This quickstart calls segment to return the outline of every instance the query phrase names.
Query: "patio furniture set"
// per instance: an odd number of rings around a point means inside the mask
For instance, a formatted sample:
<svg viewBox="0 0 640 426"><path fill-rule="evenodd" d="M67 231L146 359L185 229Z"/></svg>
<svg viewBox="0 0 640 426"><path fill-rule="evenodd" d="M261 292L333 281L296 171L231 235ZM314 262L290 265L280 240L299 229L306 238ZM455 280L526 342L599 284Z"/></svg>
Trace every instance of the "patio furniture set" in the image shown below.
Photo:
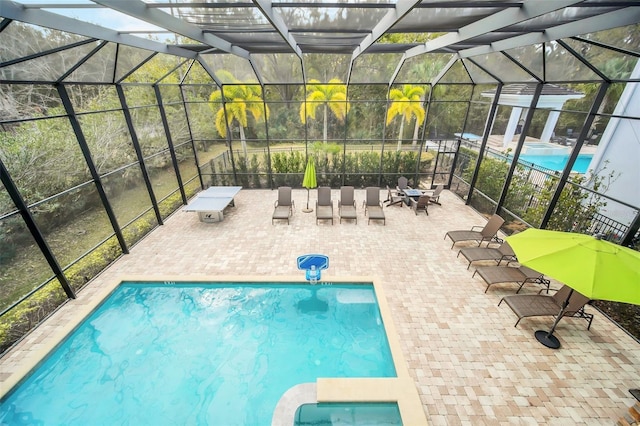
<svg viewBox="0 0 640 426"><path fill-rule="evenodd" d="M502 297L498 305L504 302L518 316L516 327L522 318L541 316L557 316L561 311L563 317L575 317L587 320L589 330L594 316L583 309L590 299L565 285L556 291L550 288L551 281L538 271L518 263L516 254L509 243L498 238L497 233L505 220L498 215L493 215L489 220L486 225L473 227L468 230L456 230L447 232L444 238L450 238L453 243L451 249L459 242L477 242L478 246L461 248L458 252L458 258L461 254L469 262L467 270L473 262L494 262L494 265L477 266L472 276L479 275L487 285L485 293L493 284L514 283L519 285L515 294ZM535 283L543 287L537 294L518 294L527 283ZM562 311L563 305L568 302L563 312ZM490 244L500 244L496 248ZM553 295L548 293L554 291Z"/></svg>
<svg viewBox="0 0 640 426"><path fill-rule="evenodd" d="M387 207L396 204L402 205L407 204L413 208L416 214L422 210L428 215L427 208L428 204L440 204L439 198L444 186L440 185L433 191L416 190L407 186L405 177L403 188L399 186L394 194L387 185L388 197L383 203L380 199L380 187L366 187L365 192L365 199L362 205L368 224L373 220L382 221L383 225L387 223L383 207L387 203ZM293 188L286 186L278 187L278 198L275 202L272 217L272 225L277 220L287 220L287 225L296 207L291 196ZM343 220L354 220L357 225L357 207L355 199L355 188L351 186L341 186L340 191L340 196L337 201L338 209L338 217L341 224ZM316 225L321 220L330 220L333 225L334 213L334 205L331 195L331 187L318 187L318 197L316 201Z"/></svg>

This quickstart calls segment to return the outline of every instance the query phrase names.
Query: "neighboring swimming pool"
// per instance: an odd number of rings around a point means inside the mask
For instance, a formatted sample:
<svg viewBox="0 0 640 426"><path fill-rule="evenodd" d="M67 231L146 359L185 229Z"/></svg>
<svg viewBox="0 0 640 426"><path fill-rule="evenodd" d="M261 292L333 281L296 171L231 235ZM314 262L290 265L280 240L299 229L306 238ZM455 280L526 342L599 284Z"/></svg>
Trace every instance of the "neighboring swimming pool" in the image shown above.
<svg viewBox="0 0 640 426"><path fill-rule="evenodd" d="M480 141L482 138L483 137L472 133L468 133L466 132L464 133L455 133L453 134L457 137L459 137L472 141Z"/></svg>
<svg viewBox="0 0 640 426"><path fill-rule="evenodd" d="M96 424L168 425L183 424L270 425L273 411L281 395L296 384L315 381L322 377L396 377L396 372L373 284L336 284L332 285L229 283L146 283L124 282L48 356L29 377L0 401L0 424Z"/></svg>
<svg viewBox="0 0 640 426"><path fill-rule="evenodd" d="M522 154L519 158L520 160L535 164L541 167L556 171L563 171L570 155L536 155ZM573 166L572 171L583 174L587 172L590 163L593 157L593 154L579 154Z"/></svg>

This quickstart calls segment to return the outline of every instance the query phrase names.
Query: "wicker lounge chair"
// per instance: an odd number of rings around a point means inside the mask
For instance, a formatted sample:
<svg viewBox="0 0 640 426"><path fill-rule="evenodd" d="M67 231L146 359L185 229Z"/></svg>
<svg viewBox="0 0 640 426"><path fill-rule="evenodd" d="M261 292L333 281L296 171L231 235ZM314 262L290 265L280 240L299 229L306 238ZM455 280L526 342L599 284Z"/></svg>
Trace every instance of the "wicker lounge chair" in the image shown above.
<svg viewBox="0 0 640 426"><path fill-rule="evenodd" d="M365 216L368 216L368 225L371 220L382 220L384 225L386 222L385 216L382 205L380 201L380 189L377 187L367 187L365 194L365 200L363 204L365 211Z"/></svg>
<svg viewBox="0 0 640 426"><path fill-rule="evenodd" d="M416 199L409 197L409 202L410 207L414 210L415 214L417 215L419 211L425 211L426 215L428 215L428 205L430 201L430 195L421 195Z"/></svg>
<svg viewBox="0 0 640 426"><path fill-rule="evenodd" d="M351 219L355 220L357 225L357 216L355 200L354 195L354 186L342 186L340 192L340 198L338 201L338 208L339 212L340 222L341 224L342 219Z"/></svg>
<svg viewBox="0 0 640 426"><path fill-rule="evenodd" d="M498 247L470 247L462 248L458 253L458 257L462 254L469 262L467 268L468 270L472 262L481 261L496 261L499 266L502 261L506 261L506 266L511 262L516 261L516 256L511 247L506 241Z"/></svg>
<svg viewBox="0 0 640 426"><path fill-rule="evenodd" d="M482 266L477 268L473 275L479 274L487 284L485 291L486 292L490 286L494 284L512 282L519 283L520 285L516 293L518 293L526 283L535 283L544 286L548 293L550 282L542 274L525 266L514 267L504 266Z"/></svg>
<svg viewBox="0 0 640 426"><path fill-rule="evenodd" d="M552 295L535 294L511 295L505 296L500 300L499 305L504 301L518 317L514 326L517 326L522 318L537 316L557 316L568 296L571 288L565 285ZM589 302L588 298L574 290L568 304L563 316L583 318L588 321L588 328L589 330L593 319L593 314L585 313L584 306Z"/></svg>
<svg viewBox="0 0 640 426"><path fill-rule="evenodd" d="M287 224L289 224L289 219L293 212L294 206L294 202L292 199L292 187L278 187L278 198L274 204L274 211L272 217L272 225L274 222L274 220L287 220Z"/></svg>
<svg viewBox="0 0 640 426"><path fill-rule="evenodd" d="M316 204L316 223L317 225L319 220L330 220L333 225L333 202L331 198L331 187L318 187L317 191L318 197Z"/></svg>
<svg viewBox="0 0 640 426"><path fill-rule="evenodd" d="M447 232L444 238L448 237L453 241L451 248L458 242L467 241L477 241L480 246L484 241L489 242L493 240L499 241L496 237L498 231L504 222L503 218L496 214L495 213L481 230L477 230L481 226L475 226L470 229L472 230L456 230Z"/></svg>

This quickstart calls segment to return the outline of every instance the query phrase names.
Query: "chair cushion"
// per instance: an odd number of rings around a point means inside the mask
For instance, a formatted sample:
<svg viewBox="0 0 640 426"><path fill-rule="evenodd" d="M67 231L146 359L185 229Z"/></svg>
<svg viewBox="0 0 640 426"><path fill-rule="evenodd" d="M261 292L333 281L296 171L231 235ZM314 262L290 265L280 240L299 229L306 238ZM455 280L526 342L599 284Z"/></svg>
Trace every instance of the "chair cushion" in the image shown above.
<svg viewBox="0 0 640 426"><path fill-rule="evenodd" d="M369 206L367 210L367 214L369 217L369 219L376 219L383 220L385 219L385 215L381 207L375 206Z"/></svg>
<svg viewBox="0 0 640 426"><path fill-rule="evenodd" d="M317 206L316 211L316 217L319 219L332 219L333 217L333 210L331 206Z"/></svg>
<svg viewBox="0 0 640 426"><path fill-rule="evenodd" d="M340 217L346 219L355 219L357 218L356 209L355 207L349 205L345 205L340 208Z"/></svg>
<svg viewBox="0 0 640 426"><path fill-rule="evenodd" d="M290 207L288 206L277 206L274 211L272 218L273 219L288 219L290 215Z"/></svg>

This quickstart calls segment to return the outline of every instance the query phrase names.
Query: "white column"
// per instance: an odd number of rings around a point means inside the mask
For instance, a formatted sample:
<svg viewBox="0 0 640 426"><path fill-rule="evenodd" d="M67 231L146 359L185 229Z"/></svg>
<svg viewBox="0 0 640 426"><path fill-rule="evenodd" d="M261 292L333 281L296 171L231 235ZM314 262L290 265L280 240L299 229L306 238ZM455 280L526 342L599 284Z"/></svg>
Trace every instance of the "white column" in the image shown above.
<svg viewBox="0 0 640 426"><path fill-rule="evenodd" d="M542 142L549 142L550 140L558 120L560 113L559 111L550 111L549 115L544 128L541 135L540 140Z"/></svg>
<svg viewBox="0 0 640 426"><path fill-rule="evenodd" d="M503 148L507 148L510 142L511 143L515 133L522 111L522 107L513 107L511 115L505 131L503 142Z"/></svg>

